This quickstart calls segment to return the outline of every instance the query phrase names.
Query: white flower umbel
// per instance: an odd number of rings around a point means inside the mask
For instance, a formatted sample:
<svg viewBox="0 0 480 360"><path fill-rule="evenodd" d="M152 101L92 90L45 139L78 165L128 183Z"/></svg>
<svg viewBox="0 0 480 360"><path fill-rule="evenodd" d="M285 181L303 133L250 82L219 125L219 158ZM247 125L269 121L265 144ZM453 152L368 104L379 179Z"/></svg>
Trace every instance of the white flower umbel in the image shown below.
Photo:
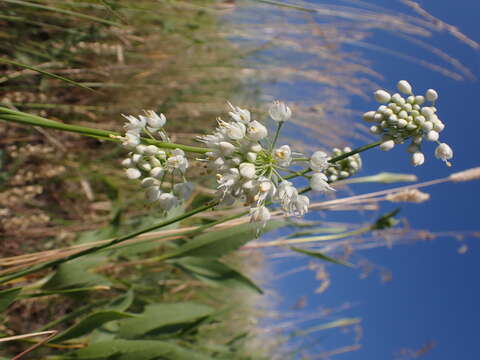
<svg viewBox="0 0 480 360"><path fill-rule="evenodd" d="M384 90L377 90L374 94L375 100L381 104L376 111L368 111L363 116L364 121L371 123L375 123L369 128L372 134L379 135L382 140L380 149L387 151L391 149L397 144L401 144L408 139L412 141L411 145L415 145L415 148L410 145L407 149L408 152L413 153L420 152L422 139L439 143L440 132L444 130L445 126L438 116L436 107L434 105L438 98L438 93L432 89L428 89L424 96L420 95L414 95L411 85L405 80L398 81L397 87L400 93L391 94ZM419 154L412 156L412 164L416 166L423 164L424 161ZM441 150L435 152L436 157L450 164L444 156L436 156ZM451 150L444 155L454 155ZM428 100L431 104L424 104Z"/></svg>
<svg viewBox="0 0 480 360"><path fill-rule="evenodd" d="M166 122L166 117L162 114L158 115L152 111L146 111L144 115L136 117L130 115L124 116L128 121L125 125L126 135L121 138L123 146L129 151L127 158L122 161L122 165L126 168L126 174L129 179L139 179L148 201L159 205L164 212L168 211L190 196L193 190L193 184L186 182L185 173L189 165L189 163L182 149L167 150L161 149L155 145L142 143L142 134L149 138L159 137L160 141L169 142L169 139L163 128Z"/></svg>
<svg viewBox="0 0 480 360"><path fill-rule="evenodd" d="M297 154L293 152L289 145L276 146L277 139L283 122L288 120L292 114L290 108L282 102L274 102L269 109L270 116L278 123L276 133L271 138L265 125L253 119L249 111L229 104L230 109L228 121L218 120L218 126L212 134L199 137L199 141L203 142L210 150L203 161L207 162L207 168L215 172L218 185L218 196L222 203L231 204L234 199L238 199L251 208L250 212L251 220L263 224L270 219L270 213L267 206L273 203L279 203L285 214L300 216L307 212L309 202L307 197L299 194L291 182L286 181L284 177L292 171L288 168L295 163Z"/></svg>

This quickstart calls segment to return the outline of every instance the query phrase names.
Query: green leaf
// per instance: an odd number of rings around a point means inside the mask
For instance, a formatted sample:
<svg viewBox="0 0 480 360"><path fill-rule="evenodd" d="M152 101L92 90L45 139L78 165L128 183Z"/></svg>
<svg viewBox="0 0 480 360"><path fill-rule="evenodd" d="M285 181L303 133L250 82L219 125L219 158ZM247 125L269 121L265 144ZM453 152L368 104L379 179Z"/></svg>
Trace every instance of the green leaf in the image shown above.
<svg viewBox="0 0 480 360"><path fill-rule="evenodd" d="M347 230L347 228L345 227L315 227L315 228L308 230L296 232L292 234L289 235L288 238L293 238L302 236L315 235L326 233L328 234L332 234L341 233Z"/></svg>
<svg viewBox="0 0 480 360"><path fill-rule="evenodd" d="M22 289L21 287L16 287L18 288L13 288L1 291L0 292L0 312L1 312L5 311L8 307L16 298L19 294Z"/></svg>
<svg viewBox="0 0 480 360"><path fill-rule="evenodd" d="M164 259L182 257L201 257L218 258L236 250L253 239L257 238L257 224L244 224L223 230L211 231L196 237L176 250L159 258ZM285 221L271 221L265 226L264 233L273 230L285 224Z"/></svg>
<svg viewBox="0 0 480 360"><path fill-rule="evenodd" d="M184 303L168 303L147 305L144 312L135 318L121 321L118 336L125 338L133 338L140 337L149 333L170 332L178 331L199 320L212 314L213 310L210 306L188 302Z"/></svg>
<svg viewBox="0 0 480 360"><path fill-rule="evenodd" d="M50 290L58 290L77 287L82 287L100 285L111 285L110 281L104 277L88 271L88 268L99 262L98 257L91 257L71 261L60 265L55 273L43 287L43 289Z"/></svg>
<svg viewBox="0 0 480 360"><path fill-rule="evenodd" d="M400 212L400 208L397 208L391 212L384 215L379 218L372 227L372 230L382 230L390 228L396 225L399 221L393 217L395 216Z"/></svg>
<svg viewBox="0 0 480 360"><path fill-rule="evenodd" d="M91 360L113 359L118 360L149 360L158 359L181 360L207 360L211 358L194 351L183 348L175 344L162 341L146 340L126 340L116 339L114 340L100 342L93 344L72 354L74 359Z"/></svg>
<svg viewBox="0 0 480 360"><path fill-rule="evenodd" d="M79 322L55 337L50 341L55 342L60 342L85 335L86 334L108 322L135 316L131 314L117 311L99 311L101 312L94 313L86 317Z"/></svg>
<svg viewBox="0 0 480 360"><path fill-rule="evenodd" d="M121 311L119 312L125 311L130 307L134 299L134 294L133 289L129 289L128 292L112 300L106 307L108 310L117 311Z"/></svg>
<svg viewBox="0 0 480 360"><path fill-rule="evenodd" d="M223 286L232 287L239 286L250 289L262 294L263 292L253 281L236 270L223 263L213 259L204 258L186 257L174 262L174 264L192 276L211 285L218 287Z"/></svg>
<svg viewBox="0 0 480 360"><path fill-rule="evenodd" d="M350 263L330 257L320 252L308 250L303 249L294 247L290 247L290 249L296 252L321 259L330 262L337 264L353 267L354 266Z"/></svg>
<svg viewBox="0 0 480 360"><path fill-rule="evenodd" d="M315 332L318 331L326 330L334 328L343 327L357 324L361 322L361 318L344 318L336 320L324 324L313 326L304 330L297 331L292 334L294 336L302 336L310 334Z"/></svg>
<svg viewBox="0 0 480 360"><path fill-rule="evenodd" d="M26 69L31 70L50 77L56 79L61 80L70 84L73 85L98 93L98 91L79 83L72 80L52 73L41 69L37 67L35 67L20 63L10 60L4 58L0 58L0 62L6 63L12 65Z"/></svg>

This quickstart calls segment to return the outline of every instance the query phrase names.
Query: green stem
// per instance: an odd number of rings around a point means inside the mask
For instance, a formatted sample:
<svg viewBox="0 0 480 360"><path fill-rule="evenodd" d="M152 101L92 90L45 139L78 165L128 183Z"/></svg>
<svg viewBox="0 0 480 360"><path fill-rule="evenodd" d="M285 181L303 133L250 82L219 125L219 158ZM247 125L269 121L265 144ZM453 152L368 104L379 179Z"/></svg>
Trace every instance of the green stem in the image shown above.
<svg viewBox="0 0 480 360"><path fill-rule="evenodd" d="M283 122L279 122L277 127L276 132L274 136L274 138L271 144L270 151L271 152L274 148L279 136L279 134L284 122L282 121Z"/></svg>
<svg viewBox="0 0 480 360"><path fill-rule="evenodd" d="M114 136L120 136L120 134L116 132L74 125L67 124L47 119L41 117L18 111L9 109L4 107L0 107L0 120L14 122L33 126L37 126L70 132L77 133L83 135L116 142L121 141ZM161 148L168 149L182 149L183 151L202 154L208 152L209 149L173 143L169 143L147 138L142 138L142 142L148 144L155 145Z"/></svg>
<svg viewBox="0 0 480 360"><path fill-rule="evenodd" d="M380 140L360 147L353 150L333 158L329 160L330 163L334 163L340 161L358 153L365 151L378 146L383 142Z"/></svg>
<svg viewBox="0 0 480 360"><path fill-rule="evenodd" d="M307 237L298 238L287 240L279 240L261 243L256 244L252 244L251 247L257 248L262 247L283 246L295 244L302 244L306 243L323 241L336 240L358 235L368 232L372 230L372 226L368 226L355 230L338 234L334 234L321 236Z"/></svg>
<svg viewBox="0 0 480 360"><path fill-rule="evenodd" d="M99 251L117 244L140 235L172 224L181 221L194 215L212 208L218 204L218 200L214 202L197 208L191 211L158 224L139 230L118 238L114 239L107 243L92 247L71 255L44 263L38 264L27 269L6 276L0 277L0 283L4 283L35 272L46 269L83 256Z"/></svg>
<svg viewBox="0 0 480 360"><path fill-rule="evenodd" d="M339 156L333 158L329 160L329 163L334 163L340 161L358 153L365 151L378 146L383 142L381 141L377 141L372 143L364 145L349 152L343 154ZM313 170L309 169L311 168L307 168L300 171L293 173L292 174L285 177L285 180L291 179L300 176L306 176L304 175Z"/></svg>

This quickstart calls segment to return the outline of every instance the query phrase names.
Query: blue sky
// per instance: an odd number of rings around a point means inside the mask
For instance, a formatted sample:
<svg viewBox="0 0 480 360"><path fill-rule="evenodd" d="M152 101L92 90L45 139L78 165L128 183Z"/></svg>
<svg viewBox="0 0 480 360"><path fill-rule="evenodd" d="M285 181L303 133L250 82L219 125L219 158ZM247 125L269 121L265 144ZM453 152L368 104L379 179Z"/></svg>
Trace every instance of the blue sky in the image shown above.
<svg viewBox="0 0 480 360"><path fill-rule="evenodd" d="M361 253L375 264L389 269L393 274L393 281L381 285L377 275L359 280L360 271L330 266L332 283L328 291L320 295L312 295L317 284L313 273L305 272L285 278L275 284L284 300L280 308L287 309L302 295L308 295L307 313L313 313L321 307L336 307L347 301L356 304L353 308L337 316L361 317L364 331L361 350L339 356L340 359L395 359L394 355L403 348L417 349L433 340L437 346L421 359L480 359L478 344L480 317L480 289L478 278L480 271L480 247L478 238L467 238L468 252L462 255L457 252L460 242L441 237L434 241L394 247L391 251L382 247ZM480 122L478 111L480 84L479 80L459 82L409 62L384 54L371 52L370 57L375 69L385 77L381 82L386 89L394 89L397 80L408 79L419 93L434 87L440 94L438 105L440 116L447 126L440 137L454 148L453 168L449 169L433 157L434 145L426 149L427 160L424 166L413 168L409 163L409 157L404 148L396 149L387 154L374 150L364 154L364 175L385 171L415 173L422 181L444 176L453 172L480 165L477 146L479 142ZM421 205L402 205L402 213L414 228L436 231L479 231L480 226L478 205L480 186L478 182L439 185L427 190L431 195L431 200ZM480 0L425 0L420 3L435 16L455 26L475 40L480 40ZM431 43L456 57L480 78L480 53L444 33L433 36ZM398 51L428 59L433 57L427 53L418 52L418 48L379 31L371 40L373 44L388 46ZM346 335L337 330L317 336L329 335L324 342L326 350L346 344L353 334ZM364 111L371 109L376 104L352 98L354 108ZM379 185L358 184L354 189L357 194L379 189ZM376 1L381 5L405 10L400 1ZM274 270L281 272L305 262L302 260L284 264ZM353 221L366 220L353 212L342 218ZM384 205L381 213L394 209L393 205Z"/></svg>

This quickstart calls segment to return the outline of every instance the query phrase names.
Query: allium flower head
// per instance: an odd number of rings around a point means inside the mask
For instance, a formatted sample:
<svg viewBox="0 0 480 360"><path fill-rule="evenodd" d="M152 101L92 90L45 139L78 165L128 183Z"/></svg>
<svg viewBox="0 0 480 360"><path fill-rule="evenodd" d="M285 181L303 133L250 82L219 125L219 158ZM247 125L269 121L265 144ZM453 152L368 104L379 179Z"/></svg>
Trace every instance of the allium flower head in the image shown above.
<svg viewBox="0 0 480 360"><path fill-rule="evenodd" d="M230 109L228 121L219 121L218 126L212 134L199 137L199 141L203 142L210 150L203 161L207 162L207 168L215 172L218 186L218 195L221 202L230 204L234 199L238 199L251 208L250 213L251 221L257 222L261 225L270 219L270 212L267 207L270 203L279 203L285 214L300 216L307 212L309 201L307 197L299 194L293 184L284 179L285 173L295 160L294 153L289 145L275 146L276 139L269 138L267 126L252 118L250 111L229 104ZM269 112L272 119L280 123L287 120L291 117L291 109L282 102L276 102L270 107Z"/></svg>
<svg viewBox="0 0 480 360"><path fill-rule="evenodd" d="M152 111L146 111L144 115L140 115L138 118L130 115L126 116L127 122L124 127L126 131L125 136L121 138L123 146L130 151L127 158L122 161L122 165L126 168L126 176L133 180L140 180L140 185L144 189L147 201L158 204L163 211L168 211L190 196L193 184L186 182L185 173L189 164L184 152L180 149L166 150L160 148L153 144L144 144L142 137L143 133L149 137L157 135L165 142L169 140L163 128L167 120L163 114L158 115ZM166 181L173 182L168 187Z"/></svg>
<svg viewBox="0 0 480 360"><path fill-rule="evenodd" d="M421 151L421 144L423 139L430 141L439 143L440 132L444 130L445 126L438 116L436 107L434 105L438 98L438 93L432 89L428 89L424 96L420 95L414 95L411 85L405 79L398 82L397 87L400 93L391 94L384 90L377 90L374 95L376 101L382 104L376 111L368 111L363 116L364 121L375 124L370 127L370 133L380 136L382 141L380 149L386 151L391 150L395 145L400 144L410 139L416 147L409 146L407 151L412 153L412 165L417 166L423 164L424 160L423 154ZM445 156L440 156L441 150L435 152L436 157L444 161L449 165L448 159L444 160ZM446 155L452 154L454 153L446 151ZM428 100L431 104L424 104ZM401 92L405 97L400 94Z"/></svg>

